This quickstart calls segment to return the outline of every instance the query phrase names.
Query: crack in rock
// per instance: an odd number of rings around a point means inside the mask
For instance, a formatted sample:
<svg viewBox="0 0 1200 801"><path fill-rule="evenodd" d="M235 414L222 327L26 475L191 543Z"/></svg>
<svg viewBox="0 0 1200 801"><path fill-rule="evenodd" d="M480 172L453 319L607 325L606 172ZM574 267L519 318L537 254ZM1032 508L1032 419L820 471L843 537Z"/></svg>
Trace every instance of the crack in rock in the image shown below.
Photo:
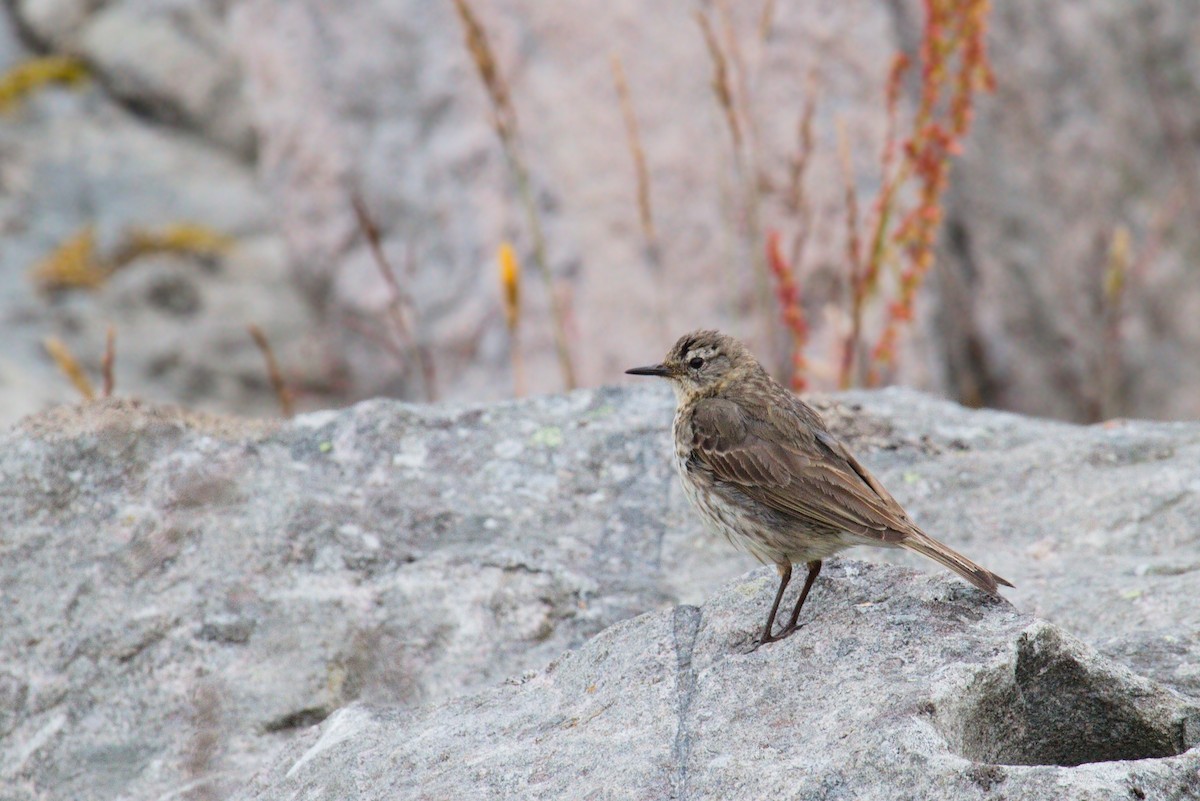
<svg viewBox="0 0 1200 801"><path fill-rule="evenodd" d="M697 606L682 605L675 608L673 615L673 634L676 656L677 716L678 722L673 748L673 755L676 768L672 797L684 801L688 798L688 760L692 741L687 730L687 719L695 689L696 673L692 665L692 657L703 613Z"/></svg>

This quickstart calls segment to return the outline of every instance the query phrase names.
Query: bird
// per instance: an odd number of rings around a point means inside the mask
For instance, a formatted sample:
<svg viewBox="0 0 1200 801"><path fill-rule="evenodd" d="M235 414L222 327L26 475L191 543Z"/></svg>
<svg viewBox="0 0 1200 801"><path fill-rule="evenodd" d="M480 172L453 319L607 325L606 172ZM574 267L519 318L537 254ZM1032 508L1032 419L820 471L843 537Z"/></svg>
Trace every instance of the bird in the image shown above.
<svg viewBox="0 0 1200 801"><path fill-rule="evenodd" d="M985 592L999 597L999 585L1014 585L923 532L888 491L826 426L818 412L772 378L743 343L716 330L698 330L680 337L661 363L625 370L628 375L665 377L676 392L677 405L673 423L674 460L685 494L706 525L765 564L775 565L781 579L763 631L753 648L784 639L797 630L800 612L826 558L857 545L904 548L934 560ZM788 622L776 632L775 619L795 564L805 563L809 572Z"/></svg>

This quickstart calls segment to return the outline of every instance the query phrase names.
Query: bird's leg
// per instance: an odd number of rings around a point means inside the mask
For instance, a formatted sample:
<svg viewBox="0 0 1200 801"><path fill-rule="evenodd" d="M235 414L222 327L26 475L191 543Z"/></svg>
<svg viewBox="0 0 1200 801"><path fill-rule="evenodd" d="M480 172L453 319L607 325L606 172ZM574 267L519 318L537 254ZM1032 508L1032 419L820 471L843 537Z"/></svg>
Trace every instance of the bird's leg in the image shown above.
<svg viewBox="0 0 1200 801"><path fill-rule="evenodd" d="M784 565L777 565L781 580L762 635L756 645L751 650L767 643L772 642L779 638L772 636L773 625L782 597L791 577L792 571L791 563Z"/></svg>
<svg viewBox="0 0 1200 801"><path fill-rule="evenodd" d="M804 603L810 590L821 570L822 566L822 560L814 560L807 563L808 575L788 623L774 639L781 639L791 634L796 630L799 616Z"/></svg>

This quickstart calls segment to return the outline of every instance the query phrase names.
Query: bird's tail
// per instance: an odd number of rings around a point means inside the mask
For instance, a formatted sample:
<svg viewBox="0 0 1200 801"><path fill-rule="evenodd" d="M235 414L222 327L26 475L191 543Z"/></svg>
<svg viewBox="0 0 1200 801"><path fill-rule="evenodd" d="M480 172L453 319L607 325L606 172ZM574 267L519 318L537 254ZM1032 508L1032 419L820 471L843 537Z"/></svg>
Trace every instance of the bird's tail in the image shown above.
<svg viewBox="0 0 1200 801"><path fill-rule="evenodd" d="M902 547L930 558L958 574L973 585L993 595L999 595L999 585L1013 587L1009 581L975 563L937 540L921 532L914 532L897 544Z"/></svg>

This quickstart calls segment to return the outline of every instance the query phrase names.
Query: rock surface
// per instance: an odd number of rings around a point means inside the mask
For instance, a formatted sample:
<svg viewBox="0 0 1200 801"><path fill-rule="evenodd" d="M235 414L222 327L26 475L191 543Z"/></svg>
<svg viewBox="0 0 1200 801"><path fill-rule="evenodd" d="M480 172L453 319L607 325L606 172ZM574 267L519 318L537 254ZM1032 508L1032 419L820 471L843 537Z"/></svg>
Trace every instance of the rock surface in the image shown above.
<svg viewBox="0 0 1200 801"><path fill-rule="evenodd" d="M815 586L808 622L796 636L745 654L775 576L765 568L729 585L701 607L681 606L614 626L536 673L410 715L356 705L342 710L302 737L240 799L500 798L863 799L926 798L1189 798L1200 789L1200 750L1185 751L1200 742L1200 706L1111 663L1057 629L944 577L916 577L908 572L848 561Z"/></svg>
<svg viewBox="0 0 1200 801"><path fill-rule="evenodd" d="M931 454L916 458L904 448L881 450L871 460L925 529L953 544L1019 585L1006 594L1018 608L1062 625L1110 655L1127 660L1142 673L1200 698L1200 607L1190 601L1200 590L1200 460L1200 424L1118 420L1095 426L1076 426L998 413L976 412L901 391L848 395L886 423L891 434L920 432ZM880 557L917 566L920 558L878 551Z"/></svg>
<svg viewBox="0 0 1200 801"><path fill-rule="evenodd" d="M1022 0L994 4L990 41L997 83L996 93L982 103L964 158L956 165L936 290L936 331L930 339L947 393L983 405L1066 419L1093 420L1122 415L1180 420L1200 417L1199 396L1178 389L1200 381L1200 364L1184 355L1200 345L1200 284L1192 278L1200 230L1186 222L1200 213L1200 163L1194 143L1200 120L1200 58L1193 44L1200 35L1200 13L1192 1L1160 0L1135 4L1109 0L1078 6ZM1124 292L1115 305L1105 296L1104 276L1117 228L1131 232ZM911 44L919 22L912 6L896 2L895 8L907 8ZM1116 325L1117 345L1106 328Z"/></svg>
<svg viewBox="0 0 1200 801"><path fill-rule="evenodd" d="M42 348L45 336L64 340L98 385L107 326L116 326L116 381L119 391L166 402L185 399L193 407L267 415L278 408L259 354L245 327L253 322L265 330L295 385L319 395L332 370L317 340L319 328L310 305L296 286L282 242L275 232L270 200L256 184L252 168L236 150L191 132L186 124L162 125L118 102L108 88L117 78L92 64L94 79L77 88L44 87L5 112L0 138L0 319L0 424L78 396ZM101 288L48 295L37 291L29 273L66 241L89 226L94 230L97 258L111 258L132 230L158 232L171 225L198 226L234 242L227 255L208 258L179 252L140 257L114 274ZM85 26L91 36L114 20L122 26L171 21L182 26L200 11L162 8L146 19L131 12L132 3L28 2L14 5L14 13L40 14L34 21L52 42L74 52L73 37L84 35L70 23L103 6ZM203 72L182 63L169 69L142 49L138 34L113 32L109 47L159 79L200 80ZM7 12L0 14L0 68L6 69L35 53L20 43ZM175 34L199 47L205 37L179 29ZM175 50L173 40L155 46Z"/></svg>
<svg viewBox="0 0 1200 801"><path fill-rule="evenodd" d="M241 71L225 28L226 0L111 0L99 3L88 0L10 0L9 7L29 37L43 48L72 53L86 60L115 98L153 120L201 133L204 137L244 157L251 157L255 147Z"/></svg>
<svg viewBox="0 0 1200 801"><path fill-rule="evenodd" d="M880 667L904 685L886 700L905 745L896 765L925 754L943 767L948 788L965 781L966 762L1024 762L1040 747L1024 733L1044 726L1042 719L1014 717L997 743L980 734L986 701L1010 690L1004 671L1049 648L1053 680L1094 695L1110 740L1088 734L1087 746L1126 756L1129 743L1167 744L1181 695L1200 700L1200 569L1194 521L1200 513L1200 425L1135 423L1080 427L962 408L911 392L853 393L819 403L829 421L929 531L1015 582L1011 608L987 602L955 579L928 579L851 564L817 583L809 626L780 650L721 660L760 626L770 594L768 574L755 574L708 598L753 563L702 532L679 490L667 456L673 399L664 387L607 388L484 407L415 407L381 400L279 423L241 421L115 400L31 417L0 440L0 798L150 799L181 790L200 797L228 798L264 765L276 765L255 791L263 797L300 787L282 776L319 735L354 752L404 732L446 736L436 724L477 701L521 717L510 690L486 690L584 645L612 624L655 609L663 613L622 624L562 663L608 666L607 704L624 685L675 710L678 669L673 627L700 631L698 664L715 670L711 692L776 652L768 670L791 693L784 665L819 657L860 681ZM666 733L640 775L679 787L677 748L690 749L699 787L730 788L705 767L720 755L675 741L675 713L662 720L630 705L616 710L664 730L628 728L631 744ZM1075 782L1176 781L1178 763L1166 761L1126 768L1086 766L1071 773L972 768L985 784L1004 774L1046 788L1054 775ZM936 574L936 566L887 551L860 551L854 557L901 560ZM562 697L562 725L597 711ZM366 703L312 734L308 727L355 700ZM905 709L928 695L939 712L910 718ZM328 754L296 782L325 782ZM1066 734L1036 759L1066 761ZM828 793L875 757L842 766ZM780 725L790 733L808 713L796 705ZM824 730L836 724L836 700L826 700ZM621 659L602 656L605 643L621 642ZM1099 657L1071 641L1073 635L1099 649ZM783 749L792 734L762 742ZM771 766L762 782L783 781ZM560 757L581 745L564 740ZM910 655L892 665L890 649ZM764 747L759 763L779 757Z"/></svg>
<svg viewBox="0 0 1200 801"><path fill-rule="evenodd" d="M292 734L359 696L410 706L483 685L540 665L617 621L671 603L691 575L666 570L708 552L690 526L669 527L662 503L673 483L659 450L664 398L646 394L629 403L620 392L603 391L513 405L462 410L422 409L375 401L345 412L312 415L286 426L231 421L114 402L78 410L65 407L27 422L4 438L0 519L4 520L0 573L0 652L6 696L0 775L4 786L76 798L157 797L182 785L202 787L221 798ZM745 567L734 560L725 575Z"/></svg>

